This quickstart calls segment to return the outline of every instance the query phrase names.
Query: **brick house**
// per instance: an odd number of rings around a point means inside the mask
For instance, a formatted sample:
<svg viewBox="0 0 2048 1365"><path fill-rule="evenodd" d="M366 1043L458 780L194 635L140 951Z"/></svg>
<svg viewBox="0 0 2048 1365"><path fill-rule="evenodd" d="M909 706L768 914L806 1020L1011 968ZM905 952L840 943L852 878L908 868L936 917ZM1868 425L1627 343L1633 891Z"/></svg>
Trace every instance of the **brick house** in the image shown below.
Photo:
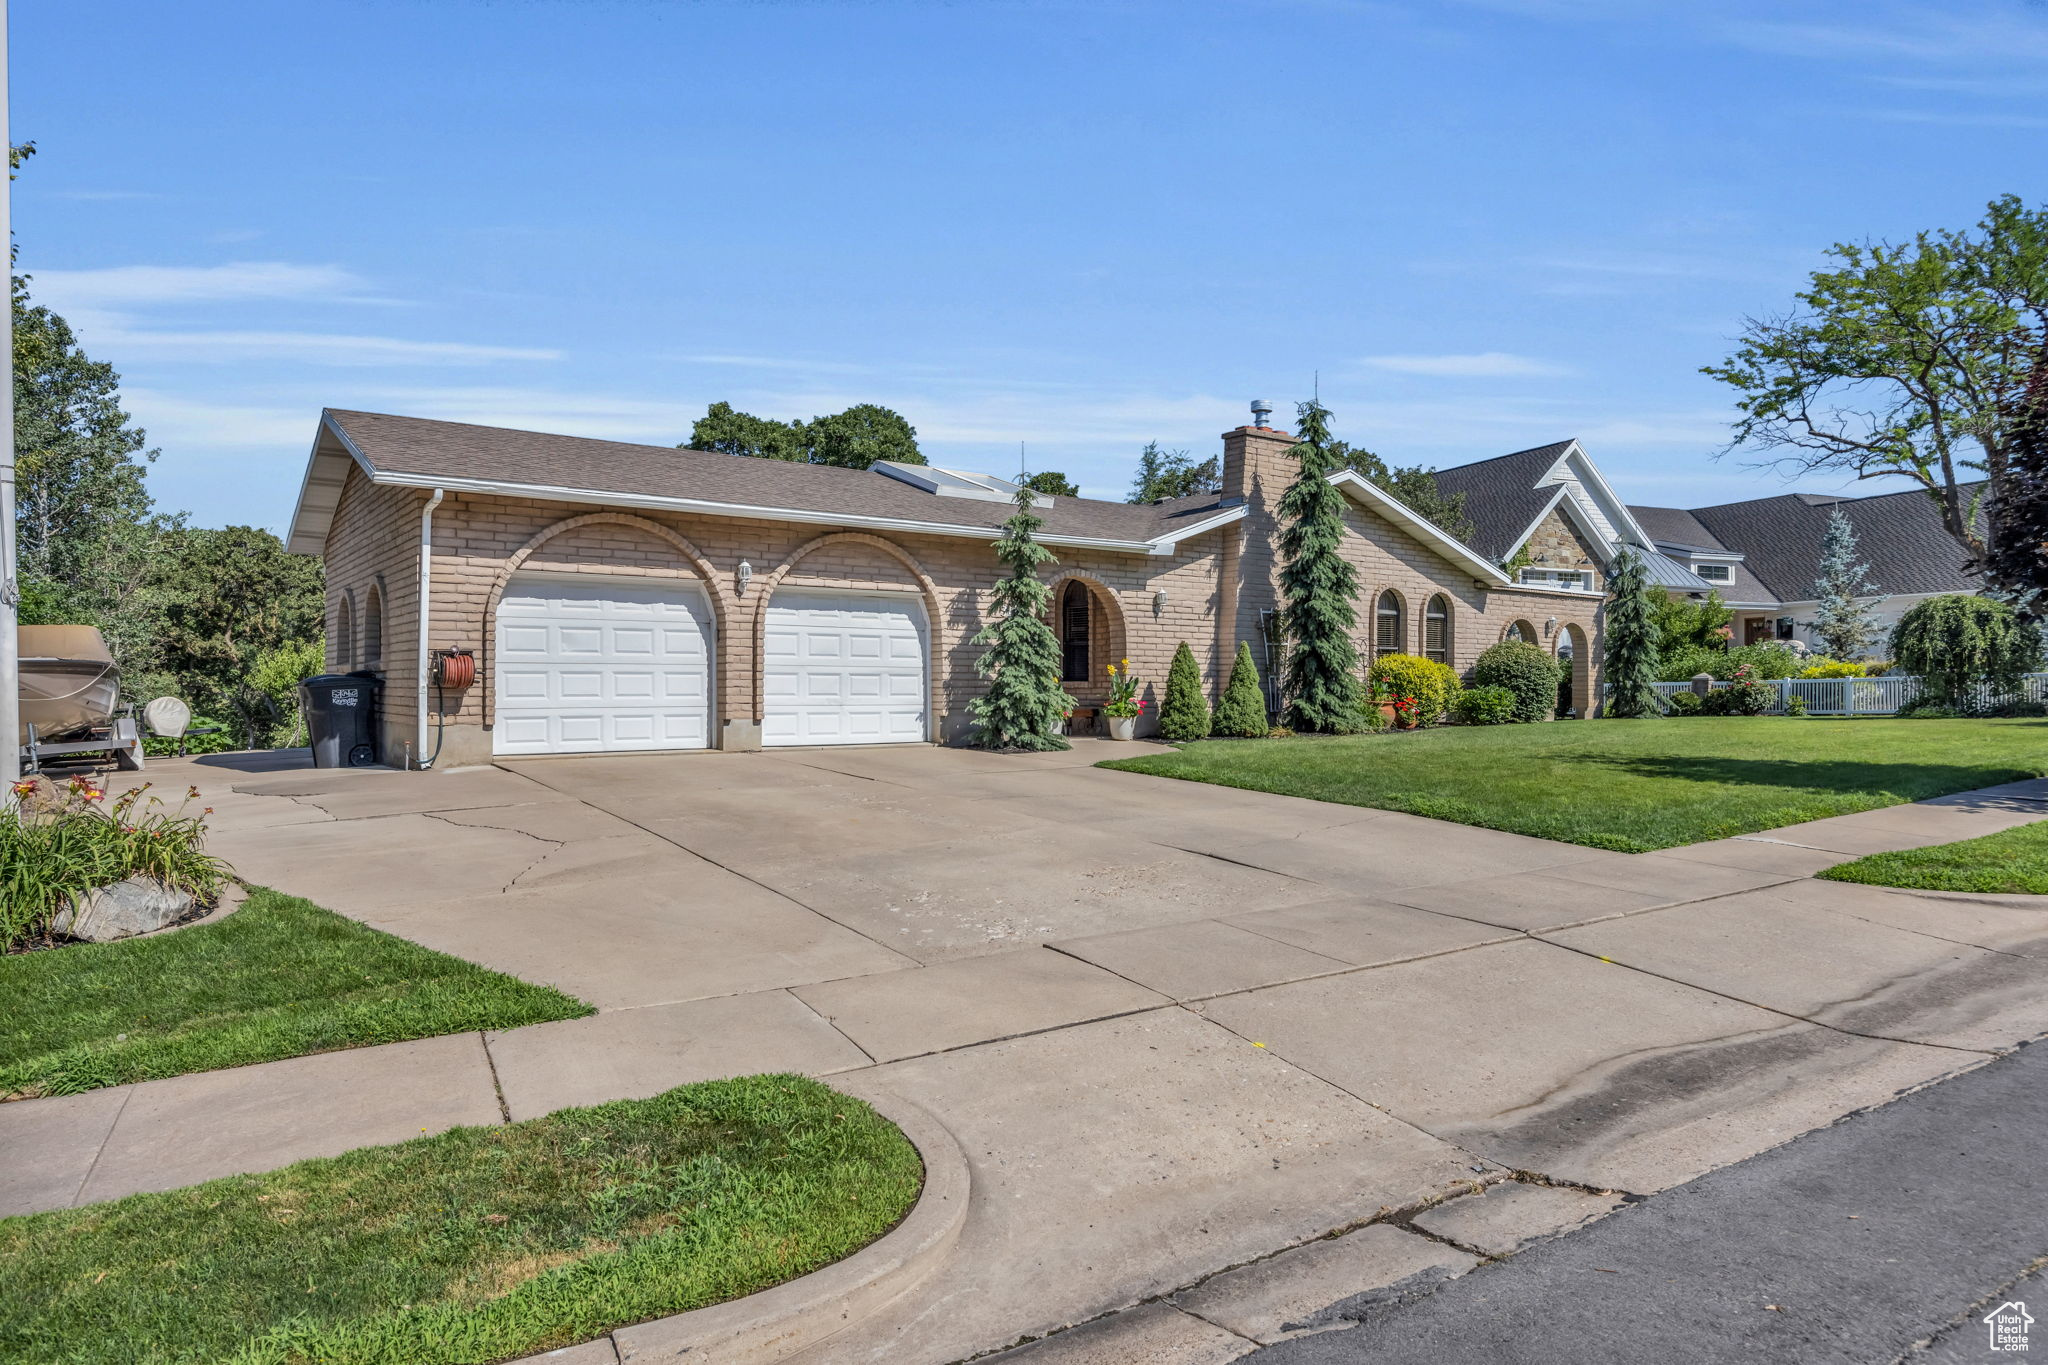
<svg viewBox="0 0 2048 1365"><path fill-rule="evenodd" d="M968 732L987 589L1003 571L991 552L1013 486L987 476L902 464L850 470L331 409L323 413L287 544L326 559L328 667L384 677L383 760L458 765L523 754L851 743L960 742ZM1240 641L1250 641L1263 673L1273 673L1279 497L1297 471L1286 432L1246 425L1224 434L1221 491L1149 505L1060 497L1040 500L1067 690L1086 705L1103 700L1106 664L1127 657L1156 700L1177 643L1192 646L1213 701ZM1355 474L1332 478L1347 495L1345 554L1360 570L1360 652L1419 652L1465 671L1484 648L1512 633L1572 658L1575 696L1591 697L1602 599L1597 592L1517 580L1495 558L1449 537ZM439 687L432 661L447 650L471 653L475 680L462 687Z"/></svg>

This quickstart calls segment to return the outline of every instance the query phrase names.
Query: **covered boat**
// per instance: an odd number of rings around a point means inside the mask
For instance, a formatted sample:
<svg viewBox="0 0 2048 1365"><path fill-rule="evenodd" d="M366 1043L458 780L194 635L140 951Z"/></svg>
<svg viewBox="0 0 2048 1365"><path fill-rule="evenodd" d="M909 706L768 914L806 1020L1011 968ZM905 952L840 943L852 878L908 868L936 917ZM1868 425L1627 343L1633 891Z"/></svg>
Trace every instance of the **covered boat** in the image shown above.
<svg viewBox="0 0 2048 1365"><path fill-rule="evenodd" d="M97 628L79 625L44 625L19 627L20 727L17 743L28 743L32 725L38 742L84 739L113 725L119 697L119 673L113 658Z"/></svg>

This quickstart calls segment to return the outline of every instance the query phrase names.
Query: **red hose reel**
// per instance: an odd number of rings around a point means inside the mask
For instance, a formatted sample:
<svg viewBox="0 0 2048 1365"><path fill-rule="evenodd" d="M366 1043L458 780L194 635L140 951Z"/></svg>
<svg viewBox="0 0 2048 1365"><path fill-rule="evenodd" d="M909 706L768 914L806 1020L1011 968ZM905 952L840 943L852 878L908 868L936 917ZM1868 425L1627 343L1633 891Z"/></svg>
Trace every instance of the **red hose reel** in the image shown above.
<svg viewBox="0 0 2048 1365"><path fill-rule="evenodd" d="M472 652L465 649L450 649L436 652L433 663L433 681L436 686L445 689L463 689L472 686L476 680L476 660Z"/></svg>

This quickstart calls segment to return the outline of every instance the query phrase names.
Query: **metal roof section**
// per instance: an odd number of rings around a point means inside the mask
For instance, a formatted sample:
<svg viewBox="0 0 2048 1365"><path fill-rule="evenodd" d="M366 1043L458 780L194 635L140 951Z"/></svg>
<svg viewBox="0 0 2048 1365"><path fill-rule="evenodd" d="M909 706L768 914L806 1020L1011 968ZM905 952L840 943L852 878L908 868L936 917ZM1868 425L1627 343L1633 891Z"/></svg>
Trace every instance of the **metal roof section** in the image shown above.
<svg viewBox="0 0 2048 1365"><path fill-rule="evenodd" d="M938 496L956 497L1012 503L1021 485L995 476L976 472L910 464L893 461L876 461L872 470ZM1039 507L1051 506L1055 501L1054 496L1033 490L1033 506Z"/></svg>
<svg viewBox="0 0 2048 1365"><path fill-rule="evenodd" d="M1691 593L1704 593L1715 589L1717 585L1707 582L1685 565L1655 549L1645 549L1640 552L1644 560L1646 581L1652 586Z"/></svg>

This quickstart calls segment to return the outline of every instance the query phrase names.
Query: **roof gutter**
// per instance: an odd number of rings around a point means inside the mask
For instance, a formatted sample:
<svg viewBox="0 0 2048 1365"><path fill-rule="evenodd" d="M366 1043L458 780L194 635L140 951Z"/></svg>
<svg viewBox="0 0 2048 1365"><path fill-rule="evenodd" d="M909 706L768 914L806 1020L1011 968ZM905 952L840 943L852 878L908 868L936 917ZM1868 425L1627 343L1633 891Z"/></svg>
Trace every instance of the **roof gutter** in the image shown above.
<svg viewBox="0 0 2048 1365"><path fill-rule="evenodd" d="M434 489L436 493L458 492L563 502L682 512L992 540L1001 532L997 527L925 522L920 520L717 502L705 499L615 493L571 487L507 483L502 481L413 475L372 469L358 457L373 484ZM1152 555L1170 555L1181 540L1245 517L1247 508L1240 506L1149 541L1041 533L1034 537L1042 543Z"/></svg>
<svg viewBox="0 0 2048 1365"><path fill-rule="evenodd" d="M438 758L438 749L432 758L426 757L429 726L427 704L431 662L430 639L430 603L432 560L432 521L434 512L444 499L445 489L434 487L422 510L420 528L418 575L418 632L416 700L416 742L414 750L414 767L418 770L430 769Z"/></svg>

